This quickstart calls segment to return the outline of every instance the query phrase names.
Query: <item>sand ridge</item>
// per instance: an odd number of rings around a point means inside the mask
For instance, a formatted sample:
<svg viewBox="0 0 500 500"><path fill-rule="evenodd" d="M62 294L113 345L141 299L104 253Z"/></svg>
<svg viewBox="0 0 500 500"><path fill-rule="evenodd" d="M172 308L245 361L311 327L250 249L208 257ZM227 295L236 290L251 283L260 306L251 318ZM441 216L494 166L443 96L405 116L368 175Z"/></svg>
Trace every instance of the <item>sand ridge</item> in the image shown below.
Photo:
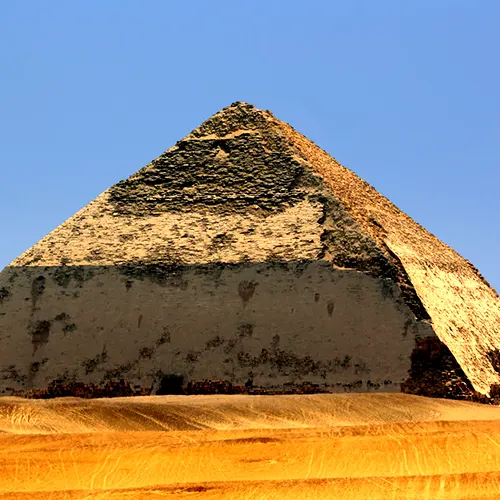
<svg viewBox="0 0 500 500"><path fill-rule="evenodd" d="M500 493L500 408L458 401L432 399L400 394L333 394L300 396L176 396L81 400L74 398L47 400L0 398L0 498L48 500L188 498L193 499L345 499L475 499L490 500Z"/></svg>
<svg viewBox="0 0 500 500"><path fill-rule="evenodd" d="M0 398L0 431L9 433L28 434L95 433L106 431L165 431L226 430L316 428L402 423L422 422L495 420L500 417L500 408L467 402L425 398L404 394L361 394L348 394L287 395L283 396L214 395L200 396L146 396L142 397L83 400L78 398L59 398L51 400L33 400L11 397Z"/></svg>

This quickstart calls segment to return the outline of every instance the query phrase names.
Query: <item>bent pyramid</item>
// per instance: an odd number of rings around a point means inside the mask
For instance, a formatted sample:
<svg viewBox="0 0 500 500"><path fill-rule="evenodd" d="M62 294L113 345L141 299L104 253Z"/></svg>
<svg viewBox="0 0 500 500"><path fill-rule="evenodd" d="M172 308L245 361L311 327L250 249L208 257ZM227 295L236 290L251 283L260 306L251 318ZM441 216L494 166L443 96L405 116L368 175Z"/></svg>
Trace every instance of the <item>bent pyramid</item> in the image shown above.
<svg viewBox="0 0 500 500"><path fill-rule="evenodd" d="M213 379L254 386L299 388L305 383L317 384L329 391L403 391L418 394L462 398L489 394L492 385L500 383L500 298L470 263L429 233L370 186L290 126L246 103L235 103L212 116L196 130L131 177L110 188L11 263L0 275L0 388L3 392L47 386L54 379L98 383L118 378L140 386L151 385L159 373L184 376L184 382Z"/></svg>

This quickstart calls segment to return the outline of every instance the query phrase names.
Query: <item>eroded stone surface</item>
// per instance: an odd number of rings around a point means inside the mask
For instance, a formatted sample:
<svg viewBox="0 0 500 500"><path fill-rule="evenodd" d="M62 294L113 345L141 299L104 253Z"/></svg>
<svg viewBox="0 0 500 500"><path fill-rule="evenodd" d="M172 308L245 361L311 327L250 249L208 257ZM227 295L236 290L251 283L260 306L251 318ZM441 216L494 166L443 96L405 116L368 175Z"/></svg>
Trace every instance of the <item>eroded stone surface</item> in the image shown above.
<svg viewBox="0 0 500 500"><path fill-rule="evenodd" d="M59 285L54 279L59 268L44 267L10 268L7 272L16 272L18 289L29 290L32 282L43 275L49 285L33 313L33 296L26 300L21 293L12 299L9 315L12 332L28 332L23 341L2 329L3 364L0 368L3 384L46 385L55 379L78 380L99 383L118 378L129 379L140 385L149 385L157 372L186 374L187 379L222 379L243 385L250 377L257 386L269 386L303 382L326 384L334 391L367 389L368 385L396 392L407 375L409 358L417 337L432 335L431 325L416 319L405 303L396 285L352 270L336 270L326 261L301 261L279 264L272 263L186 266L166 269L149 266L132 276L128 268L116 266L85 269L90 278L85 281L72 277L67 284Z"/></svg>

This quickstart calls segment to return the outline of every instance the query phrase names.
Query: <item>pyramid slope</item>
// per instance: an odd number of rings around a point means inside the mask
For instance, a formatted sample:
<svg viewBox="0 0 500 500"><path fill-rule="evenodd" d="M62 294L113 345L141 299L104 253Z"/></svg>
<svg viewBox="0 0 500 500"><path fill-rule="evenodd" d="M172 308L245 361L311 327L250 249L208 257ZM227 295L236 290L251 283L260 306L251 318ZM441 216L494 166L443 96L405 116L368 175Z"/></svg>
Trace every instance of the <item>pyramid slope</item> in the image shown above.
<svg viewBox="0 0 500 500"><path fill-rule="evenodd" d="M476 390L487 395L491 385L500 382L494 361L500 348L500 298L472 265L402 212L373 188L306 138L268 112L244 103L236 103L216 114L158 158L129 178L113 186L10 264L10 268L73 266L115 266L160 263L186 265L217 263L325 261L340 270L353 270L397 283L404 300L419 322L431 321L434 332L449 349Z"/></svg>
<svg viewBox="0 0 500 500"><path fill-rule="evenodd" d="M476 389L481 392L488 393L490 385L499 383L498 371L493 365L500 347L500 300L498 294L480 274L474 266L396 207L371 186L336 161L310 141L288 125L282 124L283 129L300 154L325 180L337 198L367 233L384 249L387 256L400 270L404 270L431 319L436 334L449 348Z"/></svg>

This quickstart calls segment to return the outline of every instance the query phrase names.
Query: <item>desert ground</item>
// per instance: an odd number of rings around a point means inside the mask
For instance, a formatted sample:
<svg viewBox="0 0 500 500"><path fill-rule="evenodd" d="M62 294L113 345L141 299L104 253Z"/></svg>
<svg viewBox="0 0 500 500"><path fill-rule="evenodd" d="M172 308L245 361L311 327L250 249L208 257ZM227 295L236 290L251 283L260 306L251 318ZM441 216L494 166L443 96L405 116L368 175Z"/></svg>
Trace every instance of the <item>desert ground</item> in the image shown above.
<svg viewBox="0 0 500 500"><path fill-rule="evenodd" d="M259 396L237 395L185 396L161 396L86 400L74 398L35 400L8 397L0 398L0 499L62 500L107 499L220 499L271 500L286 499L495 499L500 498L500 408L459 401L433 399L401 394L322 394L317 395Z"/></svg>

